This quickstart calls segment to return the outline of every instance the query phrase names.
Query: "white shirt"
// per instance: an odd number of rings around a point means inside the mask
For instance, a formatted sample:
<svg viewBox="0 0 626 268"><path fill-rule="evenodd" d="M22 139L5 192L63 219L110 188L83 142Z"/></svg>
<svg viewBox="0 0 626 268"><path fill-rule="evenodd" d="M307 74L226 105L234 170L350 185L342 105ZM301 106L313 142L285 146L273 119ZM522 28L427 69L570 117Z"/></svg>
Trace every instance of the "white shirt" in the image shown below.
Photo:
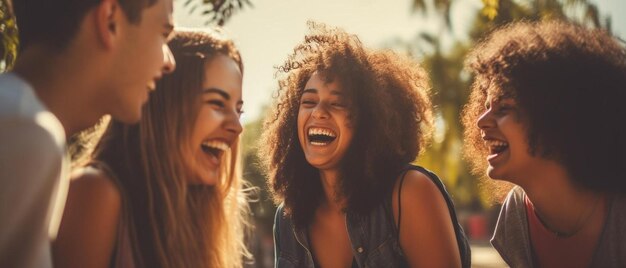
<svg viewBox="0 0 626 268"><path fill-rule="evenodd" d="M67 194L69 178L69 158L66 152L66 140L64 128L56 117L41 103L28 83L13 73L0 74L0 267L52 267L51 242L56 236Z"/></svg>

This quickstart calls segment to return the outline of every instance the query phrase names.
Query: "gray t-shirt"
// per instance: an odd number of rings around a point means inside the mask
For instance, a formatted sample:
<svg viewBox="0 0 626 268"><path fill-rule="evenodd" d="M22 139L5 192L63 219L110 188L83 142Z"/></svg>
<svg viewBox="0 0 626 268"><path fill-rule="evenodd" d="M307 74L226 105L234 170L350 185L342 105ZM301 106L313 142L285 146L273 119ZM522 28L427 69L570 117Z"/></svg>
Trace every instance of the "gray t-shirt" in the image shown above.
<svg viewBox="0 0 626 268"><path fill-rule="evenodd" d="M25 267L52 267L50 241L56 236L67 194L69 169L69 159L66 153L66 141L65 132L59 120L39 101L30 85L15 74L7 73L0 75L0 267L20 268Z"/></svg>
<svg viewBox="0 0 626 268"><path fill-rule="evenodd" d="M535 267L533 260L533 254L530 239L526 214L526 207L524 203L525 193L521 187L515 187L508 195L502 207L491 243L505 261L512 267ZM605 223L598 245L593 254L592 261L590 267L600 267L604 268L615 267L626 267L626 196L616 196L609 197L608 211Z"/></svg>

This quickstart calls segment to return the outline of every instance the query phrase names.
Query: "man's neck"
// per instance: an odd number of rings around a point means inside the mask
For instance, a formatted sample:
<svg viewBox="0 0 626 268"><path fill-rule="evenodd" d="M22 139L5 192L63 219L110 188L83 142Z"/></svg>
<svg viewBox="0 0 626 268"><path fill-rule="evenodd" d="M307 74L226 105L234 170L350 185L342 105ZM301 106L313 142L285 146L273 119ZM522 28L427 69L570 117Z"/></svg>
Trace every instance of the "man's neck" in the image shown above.
<svg viewBox="0 0 626 268"><path fill-rule="evenodd" d="M63 126L68 137L94 124L102 115L95 111L93 105L94 96L90 96L95 84L91 81L87 69L80 64L81 60L76 59L77 55L66 55L71 53L56 52L42 47L29 47L20 54L13 71L30 84L38 97L47 108L51 112L56 116Z"/></svg>

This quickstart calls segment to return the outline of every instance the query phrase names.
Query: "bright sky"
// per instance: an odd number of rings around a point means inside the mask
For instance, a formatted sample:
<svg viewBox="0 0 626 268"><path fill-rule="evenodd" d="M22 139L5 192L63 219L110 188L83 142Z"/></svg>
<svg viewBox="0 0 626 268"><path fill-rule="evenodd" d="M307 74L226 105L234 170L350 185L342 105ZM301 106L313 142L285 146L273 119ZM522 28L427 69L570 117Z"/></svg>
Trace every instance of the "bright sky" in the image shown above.
<svg viewBox="0 0 626 268"><path fill-rule="evenodd" d="M303 36L307 32L306 21L310 19L342 28L351 33L357 34L366 45L375 47L396 40L412 40L416 34L422 30L437 32L440 26L437 20L427 18L418 13L411 13L411 0L250 0L255 7L236 13L224 28L235 41L241 52L245 68L243 87L244 109L244 122L249 122L258 118L263 105L269 105L272 101L271 97L278 85L274 77L275 67L284 61L295 45L303 40ZM626 0L590 0L598 4L600 11L611 16L614 32L626 40ZM475 12L482 4L480 0L457 0L452 11L453 28L462 33ZM198 15L189 15L183 4L186 0L175 0L175 21L177 26L192 27L203 27L205 19Z"/></svg>

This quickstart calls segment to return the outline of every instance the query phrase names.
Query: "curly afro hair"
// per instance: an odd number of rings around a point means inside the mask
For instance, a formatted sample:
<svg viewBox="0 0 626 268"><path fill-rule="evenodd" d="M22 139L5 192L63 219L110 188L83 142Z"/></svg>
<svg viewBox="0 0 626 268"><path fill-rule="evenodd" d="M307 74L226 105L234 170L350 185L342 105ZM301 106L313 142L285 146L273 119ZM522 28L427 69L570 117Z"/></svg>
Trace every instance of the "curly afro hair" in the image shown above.
<svg viewBox="0 0 626 268"><path fill-rule="evenodd" d="M592 30L566 22L553 21L533 23L523 22L508 25L495 31L484 40L470 53L466 64L475 76L469 101L464 110L463 121L465 127L466 157L473 162L475 172L484 173L487 150L481 139L480 130L476 125L477 120L484 111L484 105L488 92L497 97L507 96L515 99L527 125L527 140L529 144L529 153L557 161L565 167L569 175L576 184L596 191L626 193L626 126L623 122L626 116L626 51L622 42L602 30Z"/></svg>
<svg viewBox="0 0 626 268"><path fill-rule="evenodd" d="M375 51L364 48L358 38L339 29L316 23L308 22L311 33L305 36L304 42L296 46L293 52L276 73L281 76L276 104L272 113L266 121L260 150L260 154L269 172L269 186L277 203L283 202L286 213L291 216L295 224L301 226L309 223L323 195L318 170L307 162L299 142L297 132L297 119L300 100L305 85L314 72L319 73L327 82L338 81L348 102L350 124L355 133L340 167L340 182L336 194L348 201L345 209L362 214L366 213L379 203L386 194L390 194L396 178L406 164L414 160L430 138L432 117L428 78L424 70L414 62L388 51Z"/></svg>

